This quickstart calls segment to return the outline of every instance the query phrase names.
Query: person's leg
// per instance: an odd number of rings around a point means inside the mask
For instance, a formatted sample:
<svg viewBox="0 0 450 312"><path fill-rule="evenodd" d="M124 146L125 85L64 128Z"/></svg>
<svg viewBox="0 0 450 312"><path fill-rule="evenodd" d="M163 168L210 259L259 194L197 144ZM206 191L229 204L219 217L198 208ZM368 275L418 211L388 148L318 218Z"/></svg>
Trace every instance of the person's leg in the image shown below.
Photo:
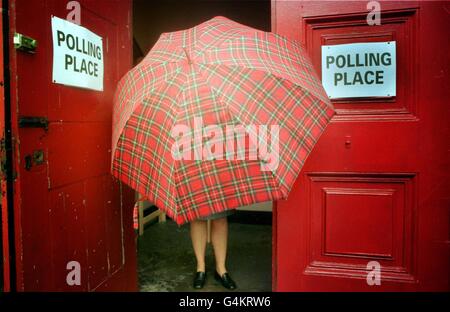
<svg viewBox="0 0 450 312"><path fill-rule="evenodd" d="M205 254L207 238L207 226L206 221L195 220L190 222L190 231L192 243L197 262L197 272L205 272Z"/></svg>
<svg viewBox="0 0 450 312"><path fill-rule="evenodd" d="M213 246L216 264L216 270L221 276L227 272L226 267L227 242L228 236L228 227L227 216L222 218L216 219L211 221L211 241Z"/></svg>

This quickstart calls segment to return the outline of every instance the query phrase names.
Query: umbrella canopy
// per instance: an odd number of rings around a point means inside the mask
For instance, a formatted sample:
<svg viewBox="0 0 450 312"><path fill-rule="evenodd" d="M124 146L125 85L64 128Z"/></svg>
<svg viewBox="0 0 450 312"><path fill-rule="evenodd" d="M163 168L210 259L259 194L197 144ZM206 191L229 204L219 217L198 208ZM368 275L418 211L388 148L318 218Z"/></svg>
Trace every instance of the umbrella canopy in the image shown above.
<svg viewBox="0 0 450 312"><path fill-rule="evenodd" d="M306 53L299 44L278 35L257 30L240 24L223 17L217 17L188 30L162 34L149 54L119 82L114 101L112 151L112 174L146 197L179 224L214 213L255 203L286 198L307 157L333 115L334 111Z"/></svg>

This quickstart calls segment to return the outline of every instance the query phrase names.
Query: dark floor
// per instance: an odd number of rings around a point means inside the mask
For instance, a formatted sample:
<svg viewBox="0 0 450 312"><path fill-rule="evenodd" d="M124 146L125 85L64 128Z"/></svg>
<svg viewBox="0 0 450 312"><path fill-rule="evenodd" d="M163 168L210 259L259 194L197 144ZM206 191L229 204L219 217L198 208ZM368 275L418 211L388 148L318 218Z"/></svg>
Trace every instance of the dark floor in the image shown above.
<svg viewBox="0 0 450 312"><path fill-rule="evenodd" d="M138 239L138 258L140 290L145 292L168 291L196 291L191 287L193 274L196 268L194 255L191 244L189 233L189 225L178 227L174 222L169 220L165 223L155 223L147 226L144 235ZM229 222L229 241L227 267L231 275L238 285L238 291L271 291L271 225L242 224ZM226 290L213 279L214 267L214 258L210 244L207 251L207 281L205 286L201 291L223 291Z"/></svg>

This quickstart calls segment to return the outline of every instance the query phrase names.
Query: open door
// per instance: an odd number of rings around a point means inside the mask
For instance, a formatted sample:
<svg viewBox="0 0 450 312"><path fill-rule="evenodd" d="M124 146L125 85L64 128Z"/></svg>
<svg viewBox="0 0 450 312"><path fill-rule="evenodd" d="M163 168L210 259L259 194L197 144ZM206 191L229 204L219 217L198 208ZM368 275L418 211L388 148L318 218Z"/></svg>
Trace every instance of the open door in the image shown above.
<svg viewBox="0 0 450 312"><path fill-rule="evenodd" d="M412 2L373 1L381 6L381 24L367 23L368 12L377 8L367 8L368 1L283 1L273 0L272 5L272 31L296 39L304 44L318 73L322 72L321 47L326 46L372 42L396 41L396 96L332 99L337 113L309 157L287 201L277 202L275 264L276 280L274 289L282 291L449 291L449 285L449 169L448 150L449 146L448 107L450 77L448 73L449 63L449 3L434 1ZM379 285L373 274L367 279L368 273L380 274Z"/></svg>
<svg viewBox="0 0 450 312"><path fill-rule="evenodd" d="M136 255L135 240L132 224L133 192L110 177L112 100L117 82L132 67L131 0L62 1L58 0L10 0L9 5L9 36L13 157L14 197L8 199L14 202L14 225L15 262L10 264L17 277L11 281L12 288L21 291L81 291L112 290L133 291L137 289ZM103 91L95 91L53 83L52 76L53 48L52 41L52 16L65 19L69 16L103 39L104 81ZM17 34L36 40L37 47L24 41L21 49L14 48L13 37L21 43ZM80 270L80 283L75 279L68 283L68 274Z"/></svg>

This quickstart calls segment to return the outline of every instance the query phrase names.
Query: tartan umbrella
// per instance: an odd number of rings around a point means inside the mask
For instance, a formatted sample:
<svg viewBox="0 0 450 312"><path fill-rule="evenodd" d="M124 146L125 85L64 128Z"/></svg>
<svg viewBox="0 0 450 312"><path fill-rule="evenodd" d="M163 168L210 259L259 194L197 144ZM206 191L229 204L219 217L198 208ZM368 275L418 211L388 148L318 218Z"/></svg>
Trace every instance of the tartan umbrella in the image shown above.
<svg viewBox="0 0 450 312"><path fill-rule="evenodd" d="M309 59L300 45L281 36L247 27L223 17L217 17L190 29L169 33L163 33L148 55L119 82L114 101L112 151L112 174L151 201L179 224L222 211L259 202L286 199L307 157L333 115L334 111Z"/></svg>

